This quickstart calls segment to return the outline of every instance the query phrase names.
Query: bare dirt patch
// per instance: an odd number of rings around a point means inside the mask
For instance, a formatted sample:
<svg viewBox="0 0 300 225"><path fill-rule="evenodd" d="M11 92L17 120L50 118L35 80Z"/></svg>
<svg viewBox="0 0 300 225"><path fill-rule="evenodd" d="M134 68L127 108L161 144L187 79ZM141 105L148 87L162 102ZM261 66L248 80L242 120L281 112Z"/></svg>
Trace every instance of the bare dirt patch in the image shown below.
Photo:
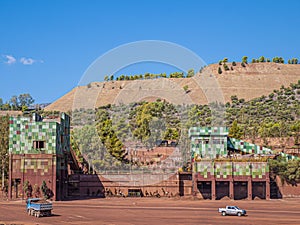
<svg viewBox="0 0 300 225"><path fill-rule="evenodd" d="M158 199L152 198L111 198L109 199L102 199L82 200L59 202L53 202L53 216L49 217L36 218L25 213L25 201L5 202L0 202L0 223L7 224L125 224L207 224L299 224L300 216L299 208L300 204L299 199L260 201L240 201L226 200L218 201L190 200L163 198ZM218 213L218 208L228 205L236 205L247 210L247 217L228 216L224 217Z"/></svg>

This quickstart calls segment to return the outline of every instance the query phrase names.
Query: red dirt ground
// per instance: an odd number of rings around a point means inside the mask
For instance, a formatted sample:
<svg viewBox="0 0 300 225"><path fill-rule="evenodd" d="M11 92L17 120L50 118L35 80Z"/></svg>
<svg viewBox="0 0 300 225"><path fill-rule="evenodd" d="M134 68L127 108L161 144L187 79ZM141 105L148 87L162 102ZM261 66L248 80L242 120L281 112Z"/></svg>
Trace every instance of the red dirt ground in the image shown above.
<svg viewBox="0 0 300 225"><path fill-rule="evenodd" d="M102 224L110 225L149 224L210 224L300 224L300 199L270 200L244 201L222 200L218 201L204 200L169 199L163 198L158 199L154 198L112 198L108 199L102 199L80 200L57 202L53 202L53 216L37 218L27 215L25 211L25 201L0 201L0 224L76 224ZM218 212L218 207L223 207L227 205L235 205L247 210L248 216L244 217L230 216L223 217Z"/></svg>

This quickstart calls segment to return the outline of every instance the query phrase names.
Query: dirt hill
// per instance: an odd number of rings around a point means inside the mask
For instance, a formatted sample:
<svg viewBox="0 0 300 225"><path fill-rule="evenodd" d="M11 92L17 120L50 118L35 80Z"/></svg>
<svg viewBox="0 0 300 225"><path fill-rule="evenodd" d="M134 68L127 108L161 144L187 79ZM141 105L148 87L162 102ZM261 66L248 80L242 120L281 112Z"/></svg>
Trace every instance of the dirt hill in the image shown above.
<svg viewBox="0 0 300 225"><path fill-rule="evenodd" d="M200 73L191 78L164 78L143 80L127 81L118 81L94 82L86 86L80 86L76 87L68 93L46 107L45 110L50 111L69 111L73 109L88 108L93 108L109 104L124 103L128 103L143 100L151 101L160 98L176 104L205 104L209 101L214 101L218 98L224 98L225 102L229 102L231 96L236 95L240 98L247 100L264 95L270 94L273 90L278 89L283 85L287 86L291 83L296 83L300 78L300 64L256 63L250 63L243 67L239 62L235 67L231 63L227 63L229 70L225 71L223 66L216 64L209 65ZM217 73L219 66L222 70L222 74Z"/></svg>

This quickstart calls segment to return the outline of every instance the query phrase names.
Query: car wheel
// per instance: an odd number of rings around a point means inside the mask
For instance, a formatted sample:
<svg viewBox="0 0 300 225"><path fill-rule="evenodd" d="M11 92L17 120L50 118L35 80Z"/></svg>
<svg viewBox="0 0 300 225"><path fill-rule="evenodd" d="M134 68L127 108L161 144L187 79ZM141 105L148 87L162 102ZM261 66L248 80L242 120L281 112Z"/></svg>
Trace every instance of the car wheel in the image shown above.
<svg viewBox="0 0 300 225"><path fill-rule="evenodd" d="M222 216L226 216L226 212L223 211L222 214Z"/></svg>
<svg viewBox="0 0 300 225"><path fill-rule="evenodd" d="M239 211L237 215L240 217L241 215L241 213Z"/></svg>

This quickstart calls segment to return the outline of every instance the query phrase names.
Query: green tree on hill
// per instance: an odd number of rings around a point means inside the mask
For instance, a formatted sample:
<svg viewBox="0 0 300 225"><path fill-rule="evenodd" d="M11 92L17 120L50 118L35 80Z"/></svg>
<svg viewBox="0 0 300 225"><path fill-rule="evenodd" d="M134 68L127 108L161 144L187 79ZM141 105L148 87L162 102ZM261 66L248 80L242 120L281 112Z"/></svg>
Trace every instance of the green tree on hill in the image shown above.
<svg viewBox="0 0 300 225"><path fill-rule="evenodd" d="M98 133L100 140L110 154L118 160L123 162L125 155L125 150L121 141L117 136L115 132L112 127L112 121L110 117L108 112L104 109L103 108L99 108L96 114L96 129Z"/></svg>
<svg viewBox="0 0 300 225"><path fill-rule="evenodd" d="M289 160L283 157L278 157L275 159L269 160L270 171L272 177L275 177L276 175L280 177L282 183L286 182L293 185L293 186L298 184L296 183L300 183L300 161L299 159Z"/></svg>
<svg viewBox="0 0 300 225"><path fill-rule="evenodd" d="M34 99L32 98L30 94L26 93L27 94L20 94L18 97L19 104L21 107L25 107L23 106L27 107L34 103Z"/></svg>
<svg viewBox="0 0 300 225"><path fill-rule="evenodd" d="M195 74L194 69L189 69L187 75L188 79L190 77L193 77Z"/></svg>
<svg viewBox="0 0 300 225"><path fill-rule="evenodd" d="M265 62L265 58L266 57L262 56L259 58L259 62Z"/></svg>
<svg viewBox="0 0 300 225"><path fill-rule="evenodd" d="M172 78L184 78L184 73L182 72L173 72L175 73L171 73L169 77Z"/></svg>
<svg viewBox="0 0 300 225"><path fill-rule="evenodd" d="M288 64L298 64L298 59L297 58L293 58L288 60Z"/></svg>
<svg viewBox="0 0 300 225"><path fill-rule="evenodd" d="M238 125L237 120L234 120L233 124L232 122L232 125L229 130L229 137L240 139L242 137L243 133L243 132L242 128Z"/></svg>
<svg viewBox="0 0 300 225"><path fill-rule="evenodd" d="M25 94L21 94L18 96L15 95L11 97L8 103L10 105L11 109L16 110L27 109L30 105L34 103L34 99L32 98L30 94L26 93Z"/></svg>
<svg viewBox="0 0 300 225"><path fill-rule="evenodd" d="M218 69L218 74L222 74L222 70L220 66Z"/></svg>
<svg viewBox="0 0 300 225"><path fill-rule="evenodd" d="M297 58L293 58L292 60L292 64L298 64L298 59Z"/></svg>
<svg viewBox="0 0 300 225"><path fill-rule="evenodd" d="M247 63L248 57L247 56L243 56L242 59L242 63L247 64L248 62Z"/></svg>
<svg viewBox="0 0 300 225"><path fill-rule="evenodd" d="M281 57L274 57L272 60L273 62L278 63L284 63L284 59Z"/></svg>
<svg viewBox="0 0 300 225"><path fill-rule="evenodd" d="M226 71L230 70L229 69L228 65L224 63L223 66L225 70Z"/></svg>

